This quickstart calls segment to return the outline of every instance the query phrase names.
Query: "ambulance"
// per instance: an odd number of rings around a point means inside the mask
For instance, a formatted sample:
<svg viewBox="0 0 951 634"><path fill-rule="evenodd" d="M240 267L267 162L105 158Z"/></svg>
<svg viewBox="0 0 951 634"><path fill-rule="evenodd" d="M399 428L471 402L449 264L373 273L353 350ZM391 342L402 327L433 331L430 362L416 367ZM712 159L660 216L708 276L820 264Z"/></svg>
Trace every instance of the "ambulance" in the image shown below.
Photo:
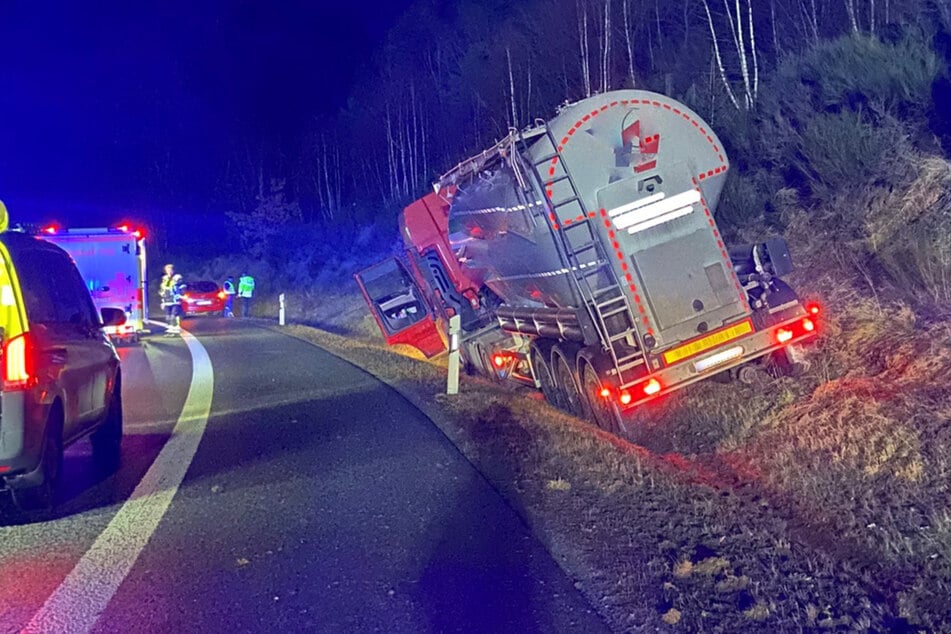
<svg viewBox="0 0 951 634"><path fill-rule="evenodd" d="M42 238L57 245L73 258L85 282L97 309L108 307L119 308L126 313L126 321L123 325L106 327L106 331L115 341L136 342L146 330L145 323L148 316L145 239L143 230L124 225L113 228L90 228L68 229L51 224L41 230Z"/></svg>

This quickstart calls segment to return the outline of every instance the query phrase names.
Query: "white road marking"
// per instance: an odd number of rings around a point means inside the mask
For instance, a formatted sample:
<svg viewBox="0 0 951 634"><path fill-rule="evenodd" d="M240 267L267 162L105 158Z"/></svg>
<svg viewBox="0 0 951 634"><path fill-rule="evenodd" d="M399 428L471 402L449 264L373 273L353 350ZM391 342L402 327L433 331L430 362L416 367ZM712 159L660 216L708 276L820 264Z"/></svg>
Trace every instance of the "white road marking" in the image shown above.
<svg viewBox="0 0 951 634"><path fill-rule="evenodd" d="M205 430L212 403L214 377L212 365L206 350L194 336L183 331L181 335L187 345L192 358L192 377L187 397L180 416L168 440L129 498L69 574L22 631L26 633L85 633L91 630L129 572L165 514L193 459Z"/></svg>

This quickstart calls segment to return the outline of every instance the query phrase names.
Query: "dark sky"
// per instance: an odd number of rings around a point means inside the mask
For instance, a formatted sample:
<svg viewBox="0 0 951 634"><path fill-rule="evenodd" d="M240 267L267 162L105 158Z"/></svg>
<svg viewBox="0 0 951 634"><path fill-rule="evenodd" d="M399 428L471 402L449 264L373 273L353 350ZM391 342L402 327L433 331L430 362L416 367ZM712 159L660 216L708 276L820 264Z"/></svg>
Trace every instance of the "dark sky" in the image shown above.
<svg viewBox="0 0 951 634"><path fill-rule="evenodd" d="M214 180L236 147L256 147L293 152L298 136L314 115L331 114L344 102L355 72L369 60L391 24L408 4L408 0L341 2L299 0L186 2L5 2L0 1L0 198L8 204L14 222L24 217L36 220L63 218L70 223L106 222L110 214L134 213L149 214L165 209L205 212L213 207Z"/></svg>

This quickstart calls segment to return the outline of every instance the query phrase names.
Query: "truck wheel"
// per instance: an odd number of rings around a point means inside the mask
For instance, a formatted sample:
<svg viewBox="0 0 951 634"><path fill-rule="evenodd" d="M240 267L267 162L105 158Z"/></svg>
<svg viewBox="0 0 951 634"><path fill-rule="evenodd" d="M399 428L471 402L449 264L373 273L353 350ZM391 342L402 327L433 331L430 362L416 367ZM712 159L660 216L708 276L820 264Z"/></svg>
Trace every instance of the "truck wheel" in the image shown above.
<svg viewBox="0 0 951 634"><path fill-rule="evenodd" d="M548 346L540 346L533 344L530 353L532 367L536 378L540 384L540 388L544 396L549 403L560 409L564 409L563 404L563 397L554 380L547 354Z"/></svg>
<svg viewBox="0 0 951 634"><path fill-rule="evenodd" d="M605 385L590 363L584 362L582 372L582 389L589 405L590 417L598 427L612 434L619 435L621 430L620 423L620 415L617 405L614 401L613 395L608 397L602 397L601 392Z"/></svg>
<svg viewBox="0 0 951 634"><path fill-rule="evenodd" d="M586 418L586 404L578 386L578 381L572 369L573 364L568 361L568 354L561 346L557 345L553 348L552 358L553 362L553 376L557 388L562 395L563 409L569 413L582 418ZM575 358L572 353L571 358Z"/></svg>
<svg viewBox="0 0 951 634"><path fill-rule="evenodd" d="M117 467L120 459L121 451L121 443L123 431L123 419L121 389L121 380L117 379L107 410L100 427L90 437L93 453L93 458L97 466L103 469L111 471Z"/></svg>
<svg viewBox="0 0 951 634"><path fill-rule="evenodd" d="M55 495L61 476L63 461L62 421L61 417L55 409L51 414L47 427L40 467L43 479L42 483L36 486L25 488L12 488L12 495L15 506L22 511L43 511L51 509L55 500Z"/></svg>

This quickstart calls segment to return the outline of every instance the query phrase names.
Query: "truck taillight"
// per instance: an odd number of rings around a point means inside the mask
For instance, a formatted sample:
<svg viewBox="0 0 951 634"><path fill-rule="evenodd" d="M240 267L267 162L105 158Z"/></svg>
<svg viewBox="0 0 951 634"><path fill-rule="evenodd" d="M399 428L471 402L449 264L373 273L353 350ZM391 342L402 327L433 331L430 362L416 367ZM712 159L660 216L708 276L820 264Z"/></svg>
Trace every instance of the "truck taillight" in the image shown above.
<svg viewBox="0 0 951 634"><path fill-rule="evenodd" d="M23 390L29 388L35 380L33 373L33 351L28 333L24 333L8 340L3 346L3 388L7 391Z"/></svg>
<svg viewBox="0 0 951 634"><path fill-rule="evenodd" d="M809 314L814 316L818 315L821 311L819 304L815 303L811 303L807 305L806 309Z"/></svg>
<svg viewBox="0 0 951 634"><path fill-rule="evenodd" d="M785 343L789 341L793 338L794 334L791 329L785 328L781 328L776 331L776 338L779 343Z"/></svg>
<svg viewBox="0 0 951 634"><path fill-rule="evenodd" d="M655 378L650 378L647 382L643 384L642 388L645 395L649 396L653 396L661 391L662 387L659 381Z"/></svg>
<svg viewBox="0 0 951 634"><path fill-rule="evenodd" d="M808 318L804 318L801 323L803 328L806 332L813 332L815 329L815 325L812 320Z"/></svg>

